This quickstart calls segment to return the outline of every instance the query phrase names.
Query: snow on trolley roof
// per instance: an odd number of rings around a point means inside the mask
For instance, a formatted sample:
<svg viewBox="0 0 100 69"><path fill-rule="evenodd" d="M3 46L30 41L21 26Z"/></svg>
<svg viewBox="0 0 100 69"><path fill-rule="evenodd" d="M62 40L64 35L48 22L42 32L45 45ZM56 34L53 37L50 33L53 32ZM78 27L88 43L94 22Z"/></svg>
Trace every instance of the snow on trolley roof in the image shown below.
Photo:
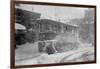
<svg viewBox="0 0 100 69"><path fill-rule="evenodd" d="M69 23L65 23L53 20L47 19L39 19L35 22L40 23L50 23L55 24L53 23L58 24L62 24L74 27L78 27L78 25L73 24Z"/></svg>

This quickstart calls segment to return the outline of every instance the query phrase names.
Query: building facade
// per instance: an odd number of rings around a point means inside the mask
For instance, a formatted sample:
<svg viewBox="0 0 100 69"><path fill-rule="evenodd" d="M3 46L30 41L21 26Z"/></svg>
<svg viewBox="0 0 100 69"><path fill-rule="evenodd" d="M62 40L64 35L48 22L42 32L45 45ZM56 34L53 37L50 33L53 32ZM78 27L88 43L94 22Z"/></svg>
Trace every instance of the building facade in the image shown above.
<svg viewBox="0 0 100 69"><path fill-rule="evenodd" d="M21 30L17 29L14 30L19 32L14 34L16 34L16 44L22 44L27 42L31 42L34 37L32 38L30 35L34 36L30 33L32 32L27 31L30 29L33 22L34 21L39 18L40 18L40 14L35 12L24 10L20 8L15 8L15 23L20 24L26 27L26 30L20 29ZM23 31L23 32L22 33L22 31Z"/></svg>

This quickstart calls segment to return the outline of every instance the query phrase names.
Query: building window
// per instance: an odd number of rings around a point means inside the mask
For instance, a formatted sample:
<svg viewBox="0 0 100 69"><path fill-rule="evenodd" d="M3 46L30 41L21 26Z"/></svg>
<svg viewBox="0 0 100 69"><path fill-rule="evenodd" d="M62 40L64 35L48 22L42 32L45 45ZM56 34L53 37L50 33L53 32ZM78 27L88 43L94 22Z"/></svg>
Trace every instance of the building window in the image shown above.
<svg viewBox="0 0 100 69"><path fill-rule="evenodd" d="M66 25L66 27L66 32L68 29Z"/></svg>

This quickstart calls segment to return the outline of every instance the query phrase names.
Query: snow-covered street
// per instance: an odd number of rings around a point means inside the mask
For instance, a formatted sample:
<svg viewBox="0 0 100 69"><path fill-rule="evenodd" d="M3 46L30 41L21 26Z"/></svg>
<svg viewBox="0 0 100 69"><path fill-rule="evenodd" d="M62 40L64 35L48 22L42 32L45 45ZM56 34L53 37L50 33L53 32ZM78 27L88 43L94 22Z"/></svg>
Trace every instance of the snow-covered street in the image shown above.
<svg viewBox="0 0 100 69"><path fill-rule="evenodd" d="M19 47L15 50L16 54L15 58L16 64L17 65L27 65L34 64L32 65L37 64L43 64L56 63L71 62L79 62L86 61L90 61L94 60L94 54L93 56L94 52L94 48L93 47L88 45L89 46L80 46L77 50L73 50L60 53L57 53L49 55L45 53L39 53L38 49L38 45L37 42L33 44L31 43L32 44L28 43L27 43L22 46L17 46Z"/></svg>

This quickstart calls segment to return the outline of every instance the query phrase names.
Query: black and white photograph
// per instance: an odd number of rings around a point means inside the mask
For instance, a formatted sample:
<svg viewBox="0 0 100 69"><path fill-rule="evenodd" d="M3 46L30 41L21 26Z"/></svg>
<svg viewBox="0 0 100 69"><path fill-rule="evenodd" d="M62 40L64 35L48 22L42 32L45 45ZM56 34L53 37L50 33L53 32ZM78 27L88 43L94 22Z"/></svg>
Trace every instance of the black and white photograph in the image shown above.
<svg viewBox="0 0 100 69"><path fill-rule="evenodd" d="M95 23L95 8L85 7L64 6L48 5L35 4L19 3L15 3L14 10L15 8L14 23L14 27L15 33L14 31L15 37L15 64L16 66L25 65L35 65L50 64L69 63L86 62L90 62L95 61L95 27L94 29Z"/></svg>

